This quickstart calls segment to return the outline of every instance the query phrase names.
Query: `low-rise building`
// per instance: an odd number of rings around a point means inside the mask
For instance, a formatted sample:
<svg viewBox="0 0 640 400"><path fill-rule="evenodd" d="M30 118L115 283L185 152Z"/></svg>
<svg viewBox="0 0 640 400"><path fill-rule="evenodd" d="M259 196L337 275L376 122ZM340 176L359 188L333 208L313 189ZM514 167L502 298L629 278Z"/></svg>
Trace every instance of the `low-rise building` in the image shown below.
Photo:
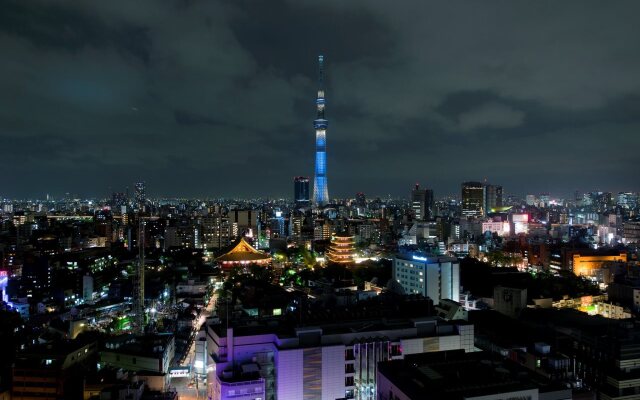
<svg viewBox="0 0 640 400"><path fill-rule="evenodd" d="M595 313L602 316L606 318L617 319L628 319L633 317L629 309L625 309L623 306L616 304L605 302L600 302L595 304Z"/></svg>
<svg viewBox="0 0 640 400"><path fill-rule="evenodd" d="M94 357L97 351L97 343L93 341L76 339L45 344L34 346L18 354L13 369L12 399L17 400L54 400L64 398L82 398L83 373L88 365L95 362Z"/></svg>
<svg viewBox="0 0 640 400"><path fill-rule="evenodd" d="M512 317L517 317L527 306L527 288L514 288L499 286L494 286L493 304L493 308L497 311L505 315Z"/></svg>
<svg viewBox="0 0 640 400"><path fill-rule="evenodd" d="M285 399L322 398L330 399L355 398L357 393L375 393L377 363L384 360L401 359L408 354L457 349L469 352L474 351L473 325L460 321L452 323L433 317L391 320L378 319L326 324L301 328L285 328L275 321L226 328L219 324L207 326L207 347L210 354L209 393L212 399L221 400L232 391L240 399L263 399L268 400Z"/></svg>
<svg viewBox="0 0 640 400"><path fill-rule="evenodd" d="M176 291L177 295L186 295L184 294L193 295L201 295L205 294L208 286L206 282L196 281L194 279L190 279L185 282L178 283L176 286Z"/></svg>
<svg viewBox="0 0 640 400"><path fill-rule="evenodd" d="M377 400L490 400L519 399L536 400L543 399L566 400L572 399L571 389L550 385L540 381L516 364L507 360L497 360L490 354L479 352L469 354L459 350L411 355L402 360L393 360L380 363L377 373L378 380Z"/></svg>
<svg viewBox="0 0 640 400"><path fill-rule="evenodd" d="M448 321L455 320L468 320L468 315L467 311L464 306L460 303L449 299L442 299L439 304L435 306L437 316L443 319Z"/></svg>
<svg viewBox="0 0 640 400"><path fill-rule="evenodd" d="M627 253L618 253L616 254L589 254L585 255L581 254L573 254L573 271L576 275L595 276L597 271L601 268L608 262L627 262Z"/></svg>
<svg viewBox="0 0 640 400"><path fill-rule="evenodd" d="M106 366L118 368L128 371L137 372L138 375L154 382L152 386L157 390L163 391L168 386L170 366L175 354L175 339L173 335L167 334L159 334L143 336L136 336L128 334L108 339L105 343L104 347L100 352L100 363Z"/></svg>

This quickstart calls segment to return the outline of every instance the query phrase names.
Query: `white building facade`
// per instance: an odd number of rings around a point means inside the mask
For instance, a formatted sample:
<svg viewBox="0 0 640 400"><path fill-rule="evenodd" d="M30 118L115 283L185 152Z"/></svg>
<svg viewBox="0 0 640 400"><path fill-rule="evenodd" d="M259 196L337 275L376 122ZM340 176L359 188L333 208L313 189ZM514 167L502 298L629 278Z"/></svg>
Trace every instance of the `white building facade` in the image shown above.
<svg viewBox="0 0 640 400"><path fill-rule="evenodd" d="M378 362L395 359L401 359L408 354L457 349L463 349L468 352L474 351L474 325L462 322L447 322L434 317L407 320L387 321L380 320L352 322L295 329L294 334L270 333L256 334L266 327L223 329L220 325L207 327L207 338L209 353L208 396L215 400L226 399L230 391L241 400L325 400L345 399L376 400L376 367Z"/></svg>
<svg viewBox="0 0 640 400"><path fill-rule="evenodd" d="M460 295L460 265L458 259L453 257L437 256L426 256L414 254L408 255L402 255L395 256L393 266L393 277L403 288L406 294L420 294L431 299L436 304L445 299L458 300Z"/></svg>

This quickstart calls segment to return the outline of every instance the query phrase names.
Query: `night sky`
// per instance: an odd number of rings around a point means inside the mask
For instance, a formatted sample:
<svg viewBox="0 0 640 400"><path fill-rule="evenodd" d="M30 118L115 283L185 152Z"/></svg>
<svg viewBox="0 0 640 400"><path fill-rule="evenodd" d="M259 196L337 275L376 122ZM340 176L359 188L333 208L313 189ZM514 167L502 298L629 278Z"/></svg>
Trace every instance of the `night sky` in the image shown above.
<svg viewBox="0 0 640 400"><path fill-rule="evenodd" d="M463 180L484 180L503 185L507 194L551 192L562 196L577 190L640 190L640 1L356 1L352 0L230 1L68 1L0 0L0 197L32 197L69 192L102 197L144 179L152 196L293 196L292 178L297 175L313 176L316 60L322 52L327 63L328 177L330 197L352 197L357 190L374 195L406 196L415 181L435 189L436 197L457 193Z"/></svg>

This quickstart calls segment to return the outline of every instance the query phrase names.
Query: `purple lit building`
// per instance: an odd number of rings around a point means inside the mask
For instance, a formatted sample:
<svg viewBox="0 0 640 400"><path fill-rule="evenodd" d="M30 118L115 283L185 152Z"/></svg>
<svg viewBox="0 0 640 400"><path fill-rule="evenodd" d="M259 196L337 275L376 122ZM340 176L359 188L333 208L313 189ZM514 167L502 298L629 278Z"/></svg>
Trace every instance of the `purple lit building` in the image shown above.
<svg viewBox="0 0 640 400"><path fill-rule="evenodd" d="M449 322L431 317L427 318L388 320L372 320L325 324L320 326L286 329L274 321L225 328L223 324L207 325L207 346L210 356L208 368L208 395L215 400L238 399L242 400L337 399L350 399L371 400L376 398L376 366L379 361L403 359L405 355L445 350L462 349L468 352L474 350L474 330L472 325L463 321Z"/></svg>

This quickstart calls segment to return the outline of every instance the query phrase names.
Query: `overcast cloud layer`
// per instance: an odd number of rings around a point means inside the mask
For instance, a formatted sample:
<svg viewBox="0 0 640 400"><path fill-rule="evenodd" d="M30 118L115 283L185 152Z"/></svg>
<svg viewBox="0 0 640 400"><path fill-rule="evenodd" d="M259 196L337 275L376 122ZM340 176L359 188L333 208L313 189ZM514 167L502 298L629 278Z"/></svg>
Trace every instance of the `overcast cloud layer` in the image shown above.
<svg viewBox="0 0 640 400"><path fill-rule="evenodd" d="M189 196L292 196L292 176L313 174L316 55L323 53L327 61L328 179L331 197L347 197L359 190L371 195L406 195L414 181L435 188L436 196L457 193L462 180L485 180L504 185L506 193L545 192L567 194L575 190L640 190L638 149L640 145L640 1L406 1L370 0L212 1L68 1L0 0L0 196L29 197L65 193L104 196L144 179L152 195Z"/></svg>

